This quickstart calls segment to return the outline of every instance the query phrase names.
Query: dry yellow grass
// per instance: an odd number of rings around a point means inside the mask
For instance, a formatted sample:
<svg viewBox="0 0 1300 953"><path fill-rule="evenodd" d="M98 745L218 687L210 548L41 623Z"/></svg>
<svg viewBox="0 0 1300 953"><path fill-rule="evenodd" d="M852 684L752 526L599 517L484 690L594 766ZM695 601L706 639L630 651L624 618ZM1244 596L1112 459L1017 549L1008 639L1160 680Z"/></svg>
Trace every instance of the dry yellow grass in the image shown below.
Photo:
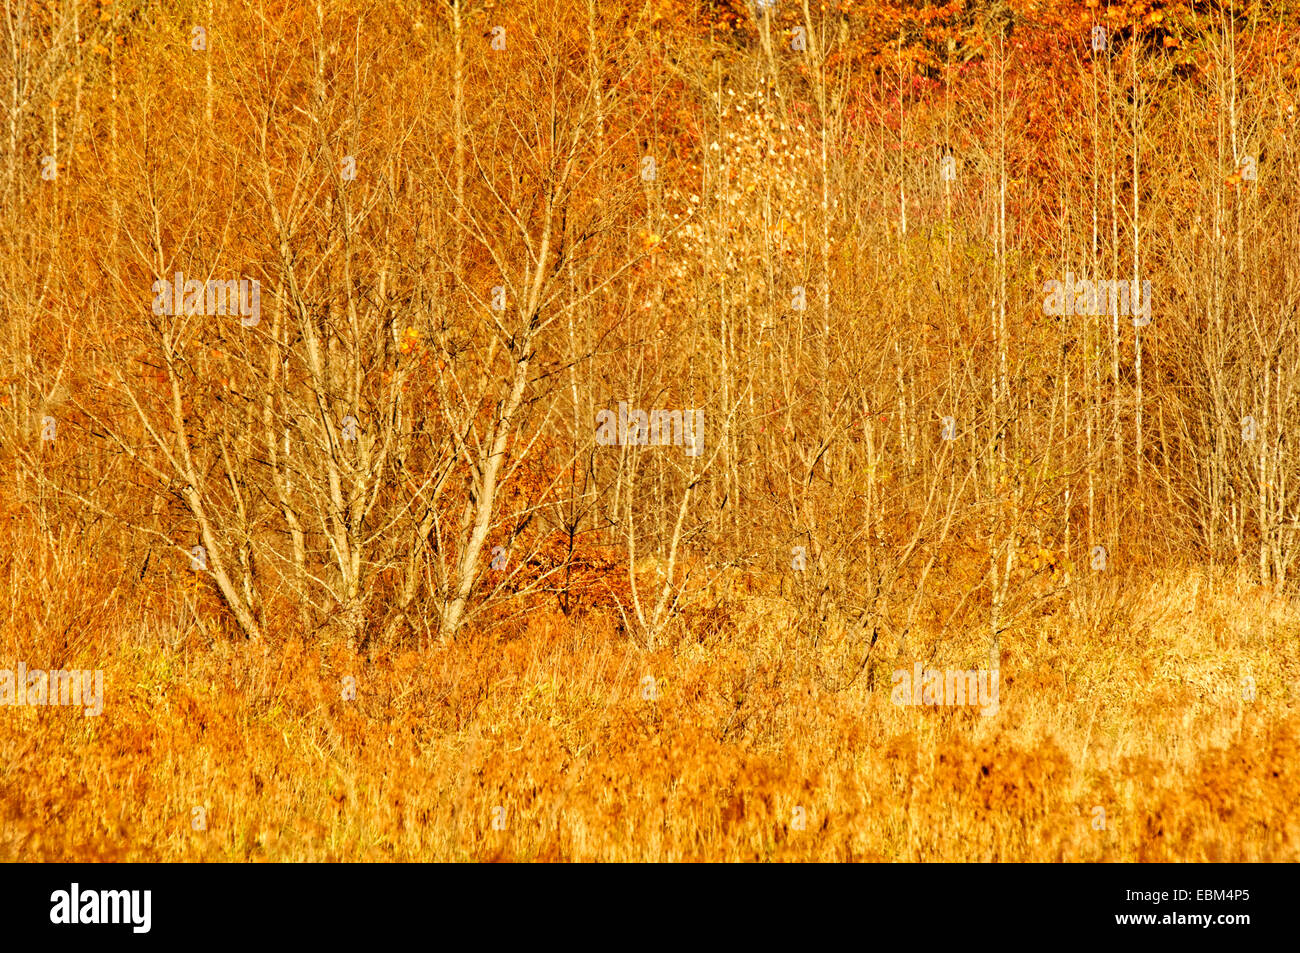
<svg viewBox="0 0 1300 953"><path fill-rule="evenodd" d="M686 611L664 648L645 655L598 616L576 624L540 613L510 631L482 632L441 649L358 655L338 644L308 648L300 637L268 645L205 638L202 627L125 610L81 616L82 635L51 659L59 630L86 608L72 590L18 588L0 642L0 659L105 670L105 708L97 719L63 708L8 708L0 720L0 860L518 860L1293 861L1299 858L1297 750L1300 618L1290 605L1238 594L1234 580L1172 572L1145 583L1090 590L1005 637L1000 711L894 706L887 672L913 662L885 639L860 677L843 687L853 660L843 646L825 639L815 648L780 618L781 596L753 596ZM940 645L913 638L910 650L939 666L976 664L982 642L949 637ZM10 567L38 570L38 546ZM356 700L342 697L347 676L356 678ZM1247 675L1256 681L1253 702L1242 691Z"/></svg>

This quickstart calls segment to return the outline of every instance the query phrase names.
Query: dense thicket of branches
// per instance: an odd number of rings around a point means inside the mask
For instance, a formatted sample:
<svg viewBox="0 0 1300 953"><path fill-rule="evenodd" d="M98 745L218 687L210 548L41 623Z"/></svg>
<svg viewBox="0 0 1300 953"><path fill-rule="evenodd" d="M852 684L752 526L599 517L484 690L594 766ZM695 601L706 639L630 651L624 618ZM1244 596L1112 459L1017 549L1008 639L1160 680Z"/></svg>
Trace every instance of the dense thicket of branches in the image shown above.
<svg viewBox="0 0 1300 953"><path fill-rule="evenodd" d="M905 634L927 591L987 626L991 650L1017 615L1081 577L1176 555L1249 564L1269 586L1294 579L1300 484L1291 427L1300 420L1295 28L1285 4L1245 11L1186 3L1035 11L1030 4L858 4L514 3L90 3L6 3L0 28L2 397L5 505L35 513L49 533L107 531L120 573L199 578L243 636L330 626L355 639L451 638L477 614L524 611L539 600L618 613L644 644L668 626L691 577L735 566L785 580L811 636L832 622L854 633L850 656L891 628ZM1094 312L1086 285L1063 315L1044 309L1047 281L1151 283L1150 316ZM681 412L653 418L659 444L598 440L599 413ZM155 282L176 283L176 307L158 308ZM676 424L695 420L697 446L676 442ZM213 306L227 281L244 308Z"/></svg>

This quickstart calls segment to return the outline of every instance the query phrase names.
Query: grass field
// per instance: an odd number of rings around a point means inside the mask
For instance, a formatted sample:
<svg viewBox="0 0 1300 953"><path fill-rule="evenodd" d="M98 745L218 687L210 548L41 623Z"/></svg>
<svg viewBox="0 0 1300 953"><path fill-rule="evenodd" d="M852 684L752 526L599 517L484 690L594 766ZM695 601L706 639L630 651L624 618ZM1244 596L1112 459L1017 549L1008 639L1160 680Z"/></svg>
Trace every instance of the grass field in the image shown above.
<svg viewBox="0 0 1300 953"><path fill-rule="evenodd" d="M272 645L211 639L197 623L124 609L93 611L90 602L129 605L127 595L82 590L15 591L0 657L38 659L74 625L85 635L66 644L63 667L93 667L105 657L105 713L96 719L62 707L8 709L0 723L2 859L209 860L478 860L1295 861L1300 855L1296 760L1300 711L1300 614L1227 579L1171 570L1154 580L1074 589L1055 609L1027 623L1002 658L999 711L892 704L888 670L912 668L912 658L881 642L881 659L852 679L855 660L830 638L813 649L780 623L786 600L753 592L688 616L667 645L644 654L596 619L573 625L557 613L429 651L361 654L287 635ZM959 641L914 647L942 667L977 661L982 646Z"/></svg>

